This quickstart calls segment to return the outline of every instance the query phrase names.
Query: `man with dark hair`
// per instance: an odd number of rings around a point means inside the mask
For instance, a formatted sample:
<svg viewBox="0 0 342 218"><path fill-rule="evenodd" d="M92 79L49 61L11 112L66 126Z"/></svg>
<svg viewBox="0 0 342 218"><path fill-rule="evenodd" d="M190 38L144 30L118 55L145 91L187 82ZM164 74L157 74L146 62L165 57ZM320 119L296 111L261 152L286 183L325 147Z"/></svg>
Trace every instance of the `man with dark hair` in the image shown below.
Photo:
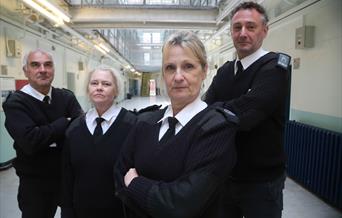
<svg viewBox="0 0 342 218"><path fill-rule="evenodd" d="M3 108L6 115L5 126L11 136L14 140L14 147L16 151L16 157L13 164L19 177L18 202L20 210L22 211L22 218L53 218L60 202L61 188L61 153L65 131L72 119L80 115L82 110L73 93L68 90L55 88L51 86L54 76L54 64L51 55L41 49L37 49L28 53L25 57L23 69L29 83L20 90L11 94L3 104Z"/></svg>
<svg viewBox="0 0 342 218"><path fill-rule="evenodd" d="M224 64L218 71L206 94L205 101L209 104L215 103L234 113L240 119L240 128L236 136L237 162L230 177L226 183L222 209L222 217L237 218L277 218L281 217L283 205L283 192L285 177L285 156L283 148L283 137L285 118L285 107L288 94L289 77L288 68L290 57L284 54L269 52L262 49L262 44L268 32L268 17L263 7L253 2L243 2L232 11L230 20L231 24L230 29L231 35L237 54L236 60Z"/></svg>

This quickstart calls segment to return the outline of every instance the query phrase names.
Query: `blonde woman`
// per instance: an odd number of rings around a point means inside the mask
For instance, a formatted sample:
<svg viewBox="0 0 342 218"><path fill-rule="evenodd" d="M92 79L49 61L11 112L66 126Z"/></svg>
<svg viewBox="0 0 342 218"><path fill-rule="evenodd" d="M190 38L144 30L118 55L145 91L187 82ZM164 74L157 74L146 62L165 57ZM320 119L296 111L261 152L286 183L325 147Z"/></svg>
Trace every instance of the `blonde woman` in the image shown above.
<svg viewBox="0 0 342 218"><path fill-rule="evenodd" d="M235 146L234 141L236 129L235 118L222 110L209 107L199 97L201 85L206 76L208 66L204 46L195 34L188 32L178 32L170 37L163 46L163 61L162 65L163 77L171 104L165 108L156 112L145 113L143 117L137 124L124 147L115 172L118 196L122 199L127 206L128 217L182 218L201 217L213 218L217 217L220 194L220 188L235 163Z"/></svg>
<svg viewBox="0 0 342 218"><path fill-rule="evenodd" d="M87 93L90 100L94 106L83 116L77 119L72 123L67 131L66 138L66 146L64 150L64 194L62 210L62 218L90 218L99 217L104 218L123 217L122 206L120 200L115 197L115 192L113 174L113 167L128 133L135 123L136 119L135 115L120 107L116 106L115 100L119 93L118 82L118 77L111 69L99 68L90 72L87 88Z"/></svg>

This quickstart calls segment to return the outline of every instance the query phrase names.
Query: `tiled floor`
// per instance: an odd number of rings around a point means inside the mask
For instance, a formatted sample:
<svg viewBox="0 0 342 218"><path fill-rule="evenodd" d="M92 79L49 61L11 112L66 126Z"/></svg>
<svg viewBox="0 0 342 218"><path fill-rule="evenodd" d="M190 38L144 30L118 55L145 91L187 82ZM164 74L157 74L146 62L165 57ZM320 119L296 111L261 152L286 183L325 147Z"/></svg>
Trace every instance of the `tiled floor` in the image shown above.
<svg viewBox="0 0 342 218"><path fill-rule="evenodd" d="M283 218L342 218L342 213L331 207L297 184L292 180L288 178L286 181L284 193L284 205ZM6 170L0 171L0 218L20 218L20 212L17 206L16 195L17 194L18 180L13 168L10 168ZM120 103L121 106L131 110L135 108L139 110L144 107L154 104L162 104L163 106L167 105L167 100L159 97L153 97L149 98L134 98ZM60 213L58 209L55 218L60 217Z"/></svg>

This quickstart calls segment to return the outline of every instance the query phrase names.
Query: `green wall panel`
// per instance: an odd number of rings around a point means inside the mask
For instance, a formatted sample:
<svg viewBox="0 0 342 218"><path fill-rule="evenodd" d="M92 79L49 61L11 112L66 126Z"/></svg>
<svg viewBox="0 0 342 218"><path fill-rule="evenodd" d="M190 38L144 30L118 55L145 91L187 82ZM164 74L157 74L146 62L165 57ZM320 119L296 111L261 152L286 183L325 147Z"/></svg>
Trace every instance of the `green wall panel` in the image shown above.
<svg viewBox="0 0 342 218"><path fill-rule="evenodd" d="M4 112L2 110L0 113L0 167L1 167L6 163L11 160L16 156L15 151L13 148L13 141L12 139L5 128L4 124L5 118Z"/></svg>
<svg viewBox="0 0 342 218"><path fill-rule="evenodd" d="M342 118L340 117L330 116L316 113L308 112L292 109L291 108L290 115L290 120L296 120L296 121L311 125L322 128L327 129L338 132L342 132Z"/></svg>

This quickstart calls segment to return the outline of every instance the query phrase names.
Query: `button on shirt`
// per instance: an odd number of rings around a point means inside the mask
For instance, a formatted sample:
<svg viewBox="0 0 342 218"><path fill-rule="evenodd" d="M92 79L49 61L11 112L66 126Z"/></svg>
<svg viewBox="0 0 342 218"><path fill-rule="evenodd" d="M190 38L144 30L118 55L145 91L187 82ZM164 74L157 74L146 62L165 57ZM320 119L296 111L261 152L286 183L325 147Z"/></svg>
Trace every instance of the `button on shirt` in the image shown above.
<svg viewBox="0 0 342 218"><path fill-rule="evenodd" d="M44 95L39 92L33 88L30 84L28 84L21 88L23 89L19 90L43 102L43 100L45 96L49 96L50 100L50 103L52 99L51 96L51 87L47 95ZM50 147L57 147L57 144L55 143L53 143L48 146Z"/></svg>
<svg viewBox="0 0 342 218"><path fill-rule="evenodd" d="M121 107L117 107L116 105L112 105L101 117L105 119L104 120L101 124L101 125L103 133L104 135L106 132L110 127L113 123L117 117L121 110ZM97 116L98 118L99 116L95 108L91 108L86 114L86 122L88 130L93 134L96 126L97 125L96 120Z"/></svg>
<svg viewBox="0 0 342 218"><path fill-rule="evenodd" d="M207 107L207 104L198 98L196 100L189 104L185 107L179 112L177 114L175 117L178 121L175 128L175 134L177 134L194 116ZM163 118L158 121L159 124L161 121L161 126L159 132L159 141L162 137L166 132L169 127L168 121L168 117L172 117L173 113L171 105L169 105L164 114Z"/></svg>

